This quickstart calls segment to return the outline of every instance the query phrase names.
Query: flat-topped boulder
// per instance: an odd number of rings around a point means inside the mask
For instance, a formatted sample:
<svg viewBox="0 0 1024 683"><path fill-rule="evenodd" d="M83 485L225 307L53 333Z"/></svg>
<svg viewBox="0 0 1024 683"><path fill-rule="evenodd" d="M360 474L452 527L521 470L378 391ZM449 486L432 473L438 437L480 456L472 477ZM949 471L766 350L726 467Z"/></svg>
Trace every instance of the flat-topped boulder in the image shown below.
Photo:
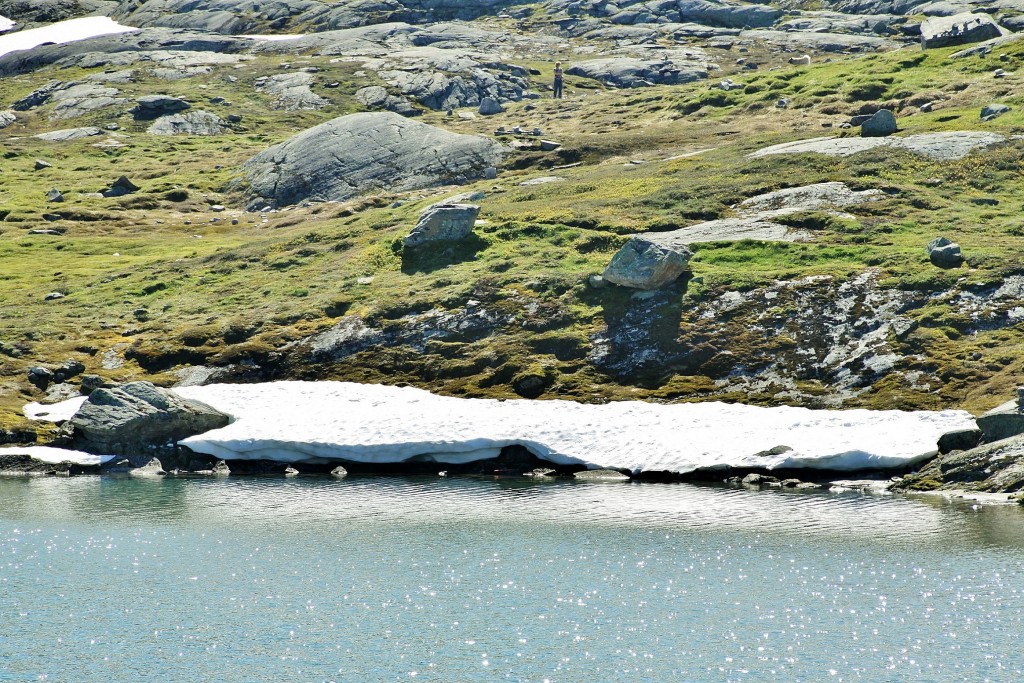
<svg viewBox="0 0 1024 683"><path fill-rule="evenodd" d="M141 96L137 101L136 106L129 111L136 120L150 120L180 112L190 108L190 103L178 97L160 94Z"/></svg>
<svg viewBox="0 0 1024 683"><path fill-rule="evenodd" d="M371 112L343 116L311 128L254 156L243 165L252 206L283 206L305 201L343 201L368 191L378 189L409 190L482 177L485 168L497 166L505 150L498 142L479 136L458 134L388 112Z"/></svg>
<svg viewBox="0 0 1024 683"><path fill-rule="evenodd" d="M402 240L405 246L414 248L428 243L457 241L468 237L471 233L480 210L479 205L469 204L446 204L442 203L431 206L421 215L416 225L409 234Z"/></svg>

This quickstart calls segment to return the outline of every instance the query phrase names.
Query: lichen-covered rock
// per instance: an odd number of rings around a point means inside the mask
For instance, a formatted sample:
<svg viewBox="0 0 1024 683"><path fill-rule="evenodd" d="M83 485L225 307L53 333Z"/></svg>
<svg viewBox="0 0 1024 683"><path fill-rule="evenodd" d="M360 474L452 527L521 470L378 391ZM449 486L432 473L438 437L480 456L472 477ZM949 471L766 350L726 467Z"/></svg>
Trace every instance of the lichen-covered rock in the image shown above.
<svg viewBox="0 0 1024 683"><path fill-rule="evenodd" d="M73 448L97 454L137 454L172 445L180 439L224 426L229 423L229 417L200 402L182 398L170 391L159 388L148 382L133 382L111 389L96 389L71 420Z"/></svg>
<svg viewBox="0 0 1024 683"><path fill-rule="evenodd" d="M252 157L242 166L250 184L248 190L254 207L287 205L306 200L323 201L348 199L373 189L408 190L483 176L483 169L497 164L504 151L501 145L484 137L458 134L405 118L390 112L372 112L343 116L311 128Z"/></svg>

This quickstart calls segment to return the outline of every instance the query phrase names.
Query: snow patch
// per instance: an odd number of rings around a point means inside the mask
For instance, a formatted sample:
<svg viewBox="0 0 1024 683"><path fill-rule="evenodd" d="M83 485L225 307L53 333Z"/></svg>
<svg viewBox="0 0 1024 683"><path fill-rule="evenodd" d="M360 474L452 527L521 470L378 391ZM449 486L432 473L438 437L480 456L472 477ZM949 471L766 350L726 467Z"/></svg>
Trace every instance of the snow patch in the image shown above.
<svg viewBox="0 0 1024 683"><path fill-rule="evenodd" d="M55 23L42 27L0 35L0 55L20 50L28 50L46 43L64 44L103 35L136 31L140 29L121 25L108 17L85 17ZM4 27L0 25L0 31Z"/></svg>
<svg viewBox="0 0 1024 683"><path fill-rule="evenodd" d="M52 404L44 404L36 402L26 404L23 408L23 413L28 419L46 421L55 423L70 420L86 400L88 396L81 396Z"/></svg>
<svg viewBox="0 0 1024 683"><path fill-rule="evenodd" d="M77 465L88 466L100 465L116 457L111 455L97 455L80 451L41 446L30 446L24 447L12 446L0 448L0 456L21 455L27 455L38 461L49 464L58 464L64 462L70 462Z"/></svg>
<svg viewBox="0 0 1024 683"><path fill-rule="evenodd" d="M199 400L235 417L233 424L181 441L195 451L226 459L270 459L294 463L322 463L338 460L372 463L404 462L410 460L457 464L492 457L504 446L522 445L541 458L557 464L584 464L590 467L685 473L701 469L742 468L813 468L837 471L898 467L918 461L934 450L938 436L950 431L977 427L973 417L965 411L918 412L854 410L834 411L789 407L766 408L719 402L669 405L630 401L596 405L562 401L470 399L437 396L416 388L332 382L277 382L265 384L213 385L175 389L183 397ZM776 455L755 455L780 444L793 449Z"/></svg>

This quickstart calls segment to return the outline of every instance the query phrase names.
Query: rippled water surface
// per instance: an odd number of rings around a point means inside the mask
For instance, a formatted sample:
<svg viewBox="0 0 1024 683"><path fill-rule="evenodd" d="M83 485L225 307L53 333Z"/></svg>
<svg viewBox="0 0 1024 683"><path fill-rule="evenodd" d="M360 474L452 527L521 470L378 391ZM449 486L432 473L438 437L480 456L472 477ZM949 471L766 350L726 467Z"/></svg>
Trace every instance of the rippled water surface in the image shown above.
<svg viewBox="0 0 1024 683"><path fill-rule="evenodd" d="M124 479L0 479L0 680L101 681L683 681L1024 681L1024 508L847 493L761 492L667 484L526 483L467 479Z"/></svg>

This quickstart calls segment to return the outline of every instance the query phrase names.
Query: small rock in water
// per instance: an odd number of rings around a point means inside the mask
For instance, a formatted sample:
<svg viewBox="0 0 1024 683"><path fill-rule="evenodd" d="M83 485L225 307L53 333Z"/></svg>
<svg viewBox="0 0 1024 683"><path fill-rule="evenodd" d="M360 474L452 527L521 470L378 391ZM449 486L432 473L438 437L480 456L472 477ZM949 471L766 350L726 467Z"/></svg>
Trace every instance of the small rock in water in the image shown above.
<svg viewBox="0 0 1024 683"><path fill-rule="evenodd" d="M339 479L347 477L348 473L346 469L342 466L338 466L331 470L330 475L335 478Z"/></svg>
<svg viewBox="0 0 1024 683"><path fill-rule="evenodd" d="M140 467L130 469L127 473L132 476L163 476L167 474L163 468L161 463L158 459L154 458L147 463Z"/></svg>
<svg viewBox="0 0 1024 683"><path fill-rule="evenodd" d="M526 477L527 476L538 478L557 476L557 471L553 469L549 468L536 468L526 473Z"/></svg>
<svg viewBox="0 0 1024 683"><path fill-rule="evenodd" d="M575 473L574 478L587 481L629 481L630 477L615 470L605 469L598 469L596 470L586 470Z"/></svg>
<svg viewBox="0 0 1024 683"><path fill-rule="evenodd" d="M292 477L297 476L301 473L297 469L289 465L284 472L285 477Z"/></svg>
<svg viewBox="0 0 1024 683"><path fill-rule="evenodd" d="M741 481L742 484L748 486L761 486L774 484L778 484L779 482L778 478L768 475L764 475L756 473L750 473L744 477Z"/></svg>

